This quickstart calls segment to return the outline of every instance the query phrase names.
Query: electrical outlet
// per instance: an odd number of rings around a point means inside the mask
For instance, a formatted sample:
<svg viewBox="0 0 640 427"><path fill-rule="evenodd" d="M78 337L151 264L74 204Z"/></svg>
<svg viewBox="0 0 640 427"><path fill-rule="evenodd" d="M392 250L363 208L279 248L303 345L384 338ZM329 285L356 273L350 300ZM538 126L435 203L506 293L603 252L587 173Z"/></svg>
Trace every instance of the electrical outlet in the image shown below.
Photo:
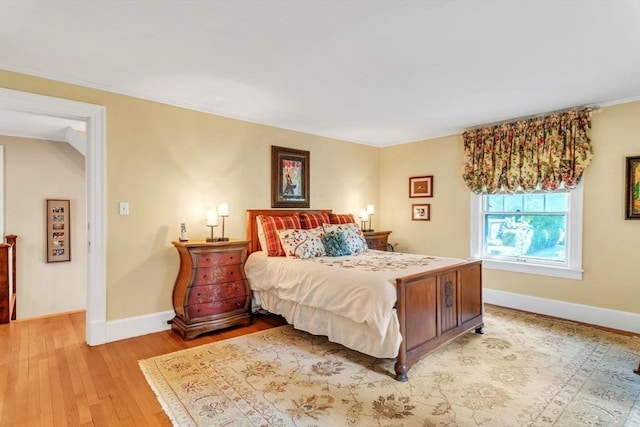
<svg viewBox="0 0 640 427"><path fill-rule="evenodd" d="M161 322L161 327L164 329L170 328L172 322L172 318L162 318L160 324Z"/></svg>

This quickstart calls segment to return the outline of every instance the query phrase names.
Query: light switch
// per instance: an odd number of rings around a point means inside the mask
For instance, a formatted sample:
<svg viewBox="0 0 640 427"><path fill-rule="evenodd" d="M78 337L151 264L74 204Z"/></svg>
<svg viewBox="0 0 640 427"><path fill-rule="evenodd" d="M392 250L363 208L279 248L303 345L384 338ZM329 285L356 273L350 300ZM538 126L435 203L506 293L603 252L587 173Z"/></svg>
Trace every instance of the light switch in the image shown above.
<svg viewBox="0 0 640 427"><path fill-rule="evenodd" d="M122 215L129 215L129 206L128 202L120 202L119 205L119 214Z"/></svg>

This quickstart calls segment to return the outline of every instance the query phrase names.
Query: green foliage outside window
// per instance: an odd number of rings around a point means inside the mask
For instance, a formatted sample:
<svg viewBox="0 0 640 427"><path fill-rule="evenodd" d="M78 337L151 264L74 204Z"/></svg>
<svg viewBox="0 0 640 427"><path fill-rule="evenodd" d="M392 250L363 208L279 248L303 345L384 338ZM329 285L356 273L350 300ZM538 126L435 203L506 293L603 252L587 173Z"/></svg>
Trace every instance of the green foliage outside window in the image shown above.
<svg viewBox="0 0 640 427"><path fill-rule="evenodd" d="M506 217L500 227L496 237L500 240L502 245L514 248L517 255L532 255L542 250L554 247L559 244L564 242L565 219L563 215L523 215Z"/></svg>

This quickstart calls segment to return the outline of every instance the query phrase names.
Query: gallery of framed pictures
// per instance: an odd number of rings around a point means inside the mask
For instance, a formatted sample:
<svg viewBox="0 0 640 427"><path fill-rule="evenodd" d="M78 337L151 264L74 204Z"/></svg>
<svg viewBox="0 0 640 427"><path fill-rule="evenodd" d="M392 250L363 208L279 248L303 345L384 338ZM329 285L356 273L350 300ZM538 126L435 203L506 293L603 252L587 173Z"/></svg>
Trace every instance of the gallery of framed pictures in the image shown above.
<svg viewBox="0 0 640 427"><path fill-rule="evenodd" d="M46 199L46 248L47 254L46 259L48 263L67 261L71 261L70 230L70 200L52 199Z"/></svg>
<svg viewBox="0 0 640 427"><path fill-rule="evenodd" d="M309 180L310 172L310 152L306 151L284 147L272 146L272 208L310 208L310 184Z"/></svg>
<svg viewBox="0 0 640 427"><path fill-rule="evenodd" d="M626 219L640 219L640 156L626 157Z"/></svg>

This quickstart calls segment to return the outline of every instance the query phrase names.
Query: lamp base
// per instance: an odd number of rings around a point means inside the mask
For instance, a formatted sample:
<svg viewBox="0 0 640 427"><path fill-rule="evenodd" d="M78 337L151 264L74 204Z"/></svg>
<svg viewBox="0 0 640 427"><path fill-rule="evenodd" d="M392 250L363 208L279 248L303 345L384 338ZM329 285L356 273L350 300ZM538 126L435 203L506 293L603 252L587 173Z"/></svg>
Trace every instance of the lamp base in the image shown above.
<svg viewBox="0 0 640 427"><path fill-rule="evenodd" d="M229 238L227 237L214 237L212 238L207 236L206 241L208 243L222 242L229 241Z"/></svg>

